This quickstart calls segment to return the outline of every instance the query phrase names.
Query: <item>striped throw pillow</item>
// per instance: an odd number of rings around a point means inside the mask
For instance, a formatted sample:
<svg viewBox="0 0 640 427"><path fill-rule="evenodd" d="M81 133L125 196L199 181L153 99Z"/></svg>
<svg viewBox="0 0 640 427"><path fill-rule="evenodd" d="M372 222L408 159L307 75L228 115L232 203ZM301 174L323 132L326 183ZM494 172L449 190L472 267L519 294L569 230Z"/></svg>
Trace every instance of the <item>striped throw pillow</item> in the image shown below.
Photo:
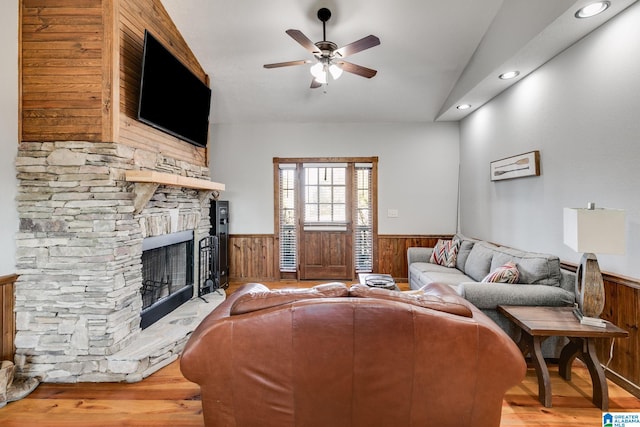
<svg viewBox="0 0 640 427"><path fill-rule="evenodd" d="M441 265L447 267L456 268L456 260L459 247L458 241L448 240L439 239L432 252L429 262L435 264Z"/></svg>
<svg viewBox="0 0 640 427"><path fill-rule="evenodd" d="M514 262L510 261L497 268L493 271L483 278L482 282L489 283L508 283L512 284L518 282L519 274L517 267Z"/></svg>

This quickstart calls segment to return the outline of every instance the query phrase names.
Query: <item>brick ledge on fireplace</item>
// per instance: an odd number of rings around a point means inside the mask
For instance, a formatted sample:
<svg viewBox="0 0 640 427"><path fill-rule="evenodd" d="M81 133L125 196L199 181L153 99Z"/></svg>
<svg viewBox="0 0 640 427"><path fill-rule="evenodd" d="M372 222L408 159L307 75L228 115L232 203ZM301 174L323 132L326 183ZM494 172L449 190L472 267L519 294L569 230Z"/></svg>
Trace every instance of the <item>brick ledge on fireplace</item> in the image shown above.
<svg viewBox="0 0 640 427"><path fill-rule="evenodd" d="M109 371L114 374L123 376L122 380L129 382L138 382L176 360L184 347L190 335L206 316L221 303L226 299L224 291L219 290L201 297L192 299L141 332L129 346L113 355L107 356ZM95 381L104 381L104 375L99 374Z"/></svg>

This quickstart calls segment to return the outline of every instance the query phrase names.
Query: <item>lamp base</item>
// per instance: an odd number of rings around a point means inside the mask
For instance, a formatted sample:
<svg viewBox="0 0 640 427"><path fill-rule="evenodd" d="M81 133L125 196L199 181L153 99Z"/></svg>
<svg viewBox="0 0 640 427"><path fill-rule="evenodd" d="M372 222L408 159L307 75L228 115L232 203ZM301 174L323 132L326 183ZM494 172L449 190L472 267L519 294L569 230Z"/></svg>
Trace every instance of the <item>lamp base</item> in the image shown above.
<svg viewBox="0 0 640 427"><path fill-rule="evenodd" d="M603 311L605 300L605 293L603 280L596 256L592 253L584 253L582 257L576 273L576 285L575 290L578 307L583 315L589 317L598 318Z"/></svg>
<svg viewBox="0 0 640 427"><path fill-rule="evenodd" d="M588 326L592 326L597 327L606 328L607 322L602 319L598 317L592 317L584 316L578 307L577 307L572 311L581 324Z"/></svg>

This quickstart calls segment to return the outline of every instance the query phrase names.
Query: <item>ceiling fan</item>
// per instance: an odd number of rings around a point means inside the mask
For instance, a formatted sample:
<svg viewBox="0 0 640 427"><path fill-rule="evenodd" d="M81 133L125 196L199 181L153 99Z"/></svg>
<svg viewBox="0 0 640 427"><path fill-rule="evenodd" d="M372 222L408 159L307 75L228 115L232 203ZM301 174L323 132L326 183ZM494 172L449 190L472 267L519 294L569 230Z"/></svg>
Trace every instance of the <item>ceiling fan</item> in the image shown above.
<svg viewBox="0 0 640 427"><path fill-rule="evenodd" d="M331 11L326 8L320 8L316 14L323 26L323 40L318 42L314 43L299 30L290 29L285 32L307 50L315 56L317 62L309 69L313 77L310 88L317 88L328 83L329 75L336 81L345 71L367 78L371 78L378 74L376 70L342 60L346 57L378 45L380 41L378 37L371 35L339 48L335 43L326 40L326 22L331 18ZM297 60L263 65L267 68L275 68L313 63L313 60Z"/></svg>

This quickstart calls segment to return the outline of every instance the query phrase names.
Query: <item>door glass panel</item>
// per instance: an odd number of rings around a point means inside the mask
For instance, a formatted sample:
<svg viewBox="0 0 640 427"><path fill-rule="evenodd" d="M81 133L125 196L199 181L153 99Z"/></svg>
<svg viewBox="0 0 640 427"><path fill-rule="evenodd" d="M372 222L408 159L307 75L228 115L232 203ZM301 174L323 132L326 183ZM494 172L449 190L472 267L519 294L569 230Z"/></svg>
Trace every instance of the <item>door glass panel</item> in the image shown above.
<svg viewBox="0 0 640 427"><path fill-rule="evenodd" d="M328 186L322 186L318 188L320 192L319 202L322 203L331 203L332 201L332 188Z"/></svg>
<svg viewBox="0 0 640 427"><path fill-rule="evenodd" d="M322 222L332 222L332 205L330 204L321 204L319 205L320 209L320 216L319 221Z"/></svg>
<svg viewBox="0 0 640 427"><path fill-rule="evenodd" d="M346 199L346 174L347 170L345 166L329 167L324 166L320 167L308 166L304 166L305 184L305 190L306 200L304 201L305 209L305 216L304 221L306 224L315 223L322 223L326 224L337 223L345 223L347 218Z"/></svg>

